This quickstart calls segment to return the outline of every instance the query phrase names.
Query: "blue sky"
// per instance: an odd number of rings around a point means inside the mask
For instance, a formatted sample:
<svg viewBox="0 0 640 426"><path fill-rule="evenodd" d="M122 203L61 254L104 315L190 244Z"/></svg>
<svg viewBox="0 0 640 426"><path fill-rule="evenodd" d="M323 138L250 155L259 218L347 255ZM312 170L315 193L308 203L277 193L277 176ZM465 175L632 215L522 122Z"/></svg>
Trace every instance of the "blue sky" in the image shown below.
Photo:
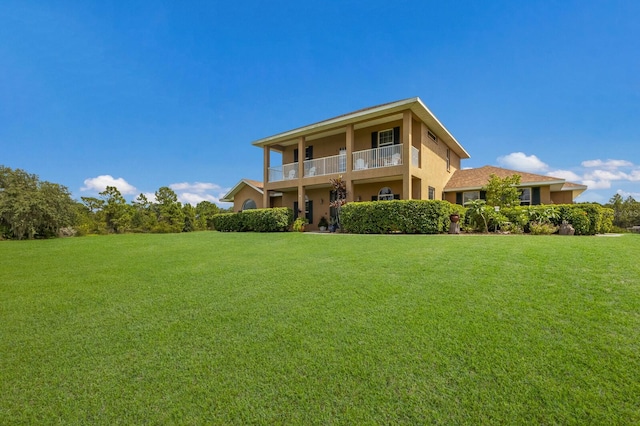
<svg viewBox="0 0 640 426"><path fill-rule="evenodd" d="M152 193L162 186L172 186L183 202L216 201L241 178L262 179L262 151L251 145L251 141L372 105L419 96L471 155L462 167L498 166L556 176L591 186L578 200L605 202L616 192L640 199L640 1L487 1L483 2L399 1L54 1L4 0L0 5L0 164L34 173L44 180L66 185L76 198L94 196L108 184L115 184L130 200L140 193Z"/></svg>

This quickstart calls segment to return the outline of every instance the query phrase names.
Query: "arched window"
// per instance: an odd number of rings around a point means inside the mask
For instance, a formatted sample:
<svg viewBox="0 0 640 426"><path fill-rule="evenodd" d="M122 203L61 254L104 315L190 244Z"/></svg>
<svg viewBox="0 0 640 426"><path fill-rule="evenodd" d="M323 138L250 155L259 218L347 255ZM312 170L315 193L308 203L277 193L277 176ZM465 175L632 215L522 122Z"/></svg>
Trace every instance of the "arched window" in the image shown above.
<svg viewBox="0 0 640 426"><path fill-rule="evenodd" d="M379 192L378 196L378 200L380 201L387 200L392 200L394 199L394 195L390 187L383 187Z"/></svg>
<svg viewBox="0 0 640 426"><path fill-rule="evenodd" d="M257 207L255 201L252 199L249 199L245 200L242 206L242 210L256 209Z"/></svg>

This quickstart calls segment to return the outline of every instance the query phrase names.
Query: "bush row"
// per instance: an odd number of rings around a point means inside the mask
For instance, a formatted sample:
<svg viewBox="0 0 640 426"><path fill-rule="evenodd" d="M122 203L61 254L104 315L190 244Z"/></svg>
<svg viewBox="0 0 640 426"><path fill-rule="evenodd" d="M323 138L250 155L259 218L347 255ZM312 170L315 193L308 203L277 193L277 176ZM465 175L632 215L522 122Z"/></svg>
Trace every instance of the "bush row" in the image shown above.
<svg viewBox="0 0 640 426"><path fill-rule="evenodd" d="M519 227L527 233L530 229L530 224L534 222L541 223L546 222L558 227L564 220L573 226L576 235L593 235L612 231L614 213L612 209L596 204L586 204L543 205L533 206L526 206L502 209L499 213L510 223Z"/></svg>
<svg viewBox="0 0 640 426"><path fill-rule="evenodd" d="M397 232L411 234L435 234L448 231L450 224L449 216L456 211L464 219L464 208L446 201L432 200L393 200L395 201L350 203L343 206L341 210L340 219L342 230L346 232L364 234L380 234Z"/></svg>
<svg viewBox="0 0 640 426"><path fill-rule="evenodd" d="M213 220L214 229L223 232L274 232L287 231L290 227L293 221L293 211L289 208L269 208L267 209L255 209L247 210L237 213L227 213L214 215Z"/></svg>

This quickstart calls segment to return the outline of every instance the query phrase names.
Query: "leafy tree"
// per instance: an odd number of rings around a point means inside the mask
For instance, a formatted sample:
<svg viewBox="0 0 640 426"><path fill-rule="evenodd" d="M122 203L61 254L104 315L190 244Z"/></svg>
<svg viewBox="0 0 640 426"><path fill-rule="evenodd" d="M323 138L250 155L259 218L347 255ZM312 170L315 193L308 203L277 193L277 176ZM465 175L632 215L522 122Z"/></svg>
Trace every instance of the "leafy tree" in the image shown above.
<svg viewBox="0 0 640 426"><path fill-rule="evenodd" d="M157 219L152 210L152 204L142 192L136 199L132 201L132 222L131 220L132 229L139 232L151 232L157 223Z"/></svg>
<svg viewBox="0 0 640 426"><path fill-rule="evenodd" d="M105 190L99 194L103 199L105 203L103 208L105 224L109 232L120 233L128 231L131 225L131 211L124 198L116 187L112 186L107 186Z"/></svg>
<svg viewBox="0 0 640 426"><path fill-rule="evenodd" d="M613 222L614 226L621 228L628 228L636 225L640 225L640 202L636 201L632 196L628 196L625 200L621 195L616 193L609 201L609 203L605 206L614 209L614 218Z"/></svg>
<svg viewBox="0 0 640 426"><path fill-rule="evenodd" d="M340 227L340 216L342 205L346 204L347 194L346 183L343 179L341 174L338 178L329 180L335 192L336 196L334 201L330 202L330 207L334 208L336 209L337 223L338 227Z"/></svg>
<svg viewBox="0 0 640 426"><path fill-rule="evenodd" d="M61 228L73 225L75 211L74 203L67 188L61 185L39 180L37 175L28 173L20 169L13 169L0 165L0 232L7 237L19 239L26 238L33 239L36 235L45 236L55 236Z"/></svg>
<svg viewBox="0 0 640 426"><path fill-rule="evenodd" d="M491 207L487 206L485 200L477 199L467 203L467 216L472 223L476 229L481 229L483 233L488 233L488 224L489 220L490 210L494 210Z"/></svg>
<svg viewBox="0 0 640 426"><path fill-rule="evenodd" d="M165 186L160 188L155 194L157 203L154 206L157 217L157 224L153 231L157 232L181 232L184 226L184 214L182 210L182 205L178 201L176 193L170 188Z"/></svg>
<svg viewBox="0 0 640 426"><path fill-rule="evenodd" d="M517 187L520 183L521 179L520 175L515 174L504 178L501 178L491 173L489 181L483 188L486 193L486 204L490 206L509 207L520 206L520 191Z"/></svg>
<svg viewBox="0 0 640 426"><path fill-rule="evenodd" d="M184 225L182 231L185 232L190 232L198 230L197 227L196 213L196 209L190 204L185 204L182 208L183 213L184 217Z"/></svg>
<svg viewBox="0 0 640 426"><path fill-rule="evenodd" d="M197 204L195 209L196 215L196 219L198 224L196 228L200 230L209 229L214 229L213 221L213 217L220 212L220 210L217 205L208 201L202 201Z"/></svg>

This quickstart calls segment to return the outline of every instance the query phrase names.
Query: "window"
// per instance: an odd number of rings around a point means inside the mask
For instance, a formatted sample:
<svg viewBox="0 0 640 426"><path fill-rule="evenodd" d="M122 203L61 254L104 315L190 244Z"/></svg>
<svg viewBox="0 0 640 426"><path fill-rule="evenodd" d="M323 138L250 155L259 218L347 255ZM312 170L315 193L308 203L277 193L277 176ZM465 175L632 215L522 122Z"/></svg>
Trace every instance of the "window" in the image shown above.
<svg viewBox="0 0 640 426"><path fill-rule="evenodd" d="M522 188L520 191L520 205L531 205L531 188Z"/></svg>
<svg viewBox="0 0 640 426"><path fill-rule="evenodd" d="M433 141L437 143L437 139L436 135L429 130L427 130L427 134L429 138Z"/></svg>
<svg viewBox="0 0 640 426"><path fill-rule="evenodd" d="M472 201L480 199L480 191L470 191L466 192L463 192L462 201L464 206L465 205Z"/></svg>
<svg viewBox="0 0 640 426"><path fill-rule="evenodd" d="M246 200L245 200L242 206L242 210L246 210L255 209L257 208L255 201L252 199L248 199Z"/></svg>
<svg viewBox="0 0 640 426"><path fill-rule="evenodd" d="M431 200L435 200L435 188L430 186L428 188L428 199Z"/></svg>
<svg viewBox="0 0 640 426"><path fill-rule="evenodd" d="M451 149L447 148L446 153L446 169L449 173L450 169L450 162L451 164L450 157L450 150Z"/></svg>
<svg viewBox="0 0 640 426"><path fill-rule="evenodd" d="M394 143L394 133L393 129L387 129L389 130L380 131L378 134L378 147L386 146L395 144Z"/></svg>
<svg viewBox="0 0 640 426"><path fill-rule="evenodd" d="M390 187L383 187L379 192L378 196L378 200L380 201L387 200L392 200L394 199L394 195Z"/></svg>

